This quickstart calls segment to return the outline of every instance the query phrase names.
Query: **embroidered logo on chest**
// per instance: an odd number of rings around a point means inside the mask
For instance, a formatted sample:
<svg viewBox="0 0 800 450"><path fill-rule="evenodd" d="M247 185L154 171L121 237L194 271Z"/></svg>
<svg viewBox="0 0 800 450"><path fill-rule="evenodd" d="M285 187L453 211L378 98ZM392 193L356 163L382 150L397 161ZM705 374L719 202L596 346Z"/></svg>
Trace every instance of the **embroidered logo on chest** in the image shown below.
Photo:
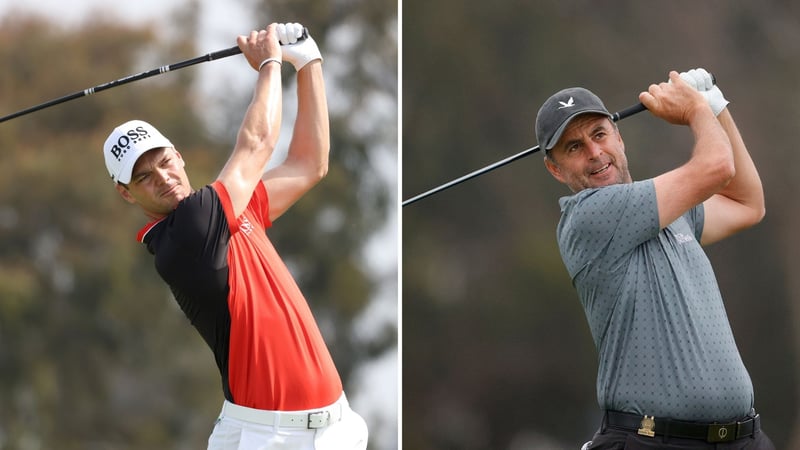
<svg viewBox="0 0 800 450"><path fill-rule="evenodd" d="M250 222L247 217L243 216L239 219L240 225L239 229L247 235L251 234L253 230L253 226Z"/></svg>
<svg viewBox="0 0 800 450"><path fill-rule="evenodd" d="M694 237L690 235L681 233L675 233L674 237L675 236L676 240L679 244L683 244L694 241Z"/></svg>

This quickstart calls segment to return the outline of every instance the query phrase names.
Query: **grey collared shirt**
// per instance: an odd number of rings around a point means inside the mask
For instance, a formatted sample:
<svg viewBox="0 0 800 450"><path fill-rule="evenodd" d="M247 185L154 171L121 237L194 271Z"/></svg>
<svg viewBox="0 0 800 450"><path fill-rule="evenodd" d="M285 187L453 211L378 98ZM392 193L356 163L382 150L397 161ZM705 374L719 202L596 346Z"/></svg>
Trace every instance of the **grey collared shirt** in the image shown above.
<svg viewBox="0 0 800 450"><path fill-rule="evenodd" d="M560 200L562 215L556 232L562 258L577 290L598 351L597 397L601 408L684 420L715 421L741 417L749 413L753 405L752 383L739 354L712 267L699 242L704 222L704 209L700 204L664 229L660 229L654 183L651 179L632 183L586 190Z"/></svg>

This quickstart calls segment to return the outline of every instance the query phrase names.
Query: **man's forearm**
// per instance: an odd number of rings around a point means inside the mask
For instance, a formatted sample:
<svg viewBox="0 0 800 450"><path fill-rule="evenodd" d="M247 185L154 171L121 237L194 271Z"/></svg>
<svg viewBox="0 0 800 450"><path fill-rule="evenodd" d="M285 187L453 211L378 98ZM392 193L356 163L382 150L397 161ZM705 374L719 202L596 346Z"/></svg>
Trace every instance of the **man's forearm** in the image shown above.
<svg viewBox="0 0 800 450"><path fill-rule="evenodd" d="M325 87L321 62L317 60L308 64L297 73L297 85L298 107L297 117L287 159L293 162L302 164L310 170L317 172L320 179L327 172L330 143L329 128L329 119Z"/></svg>
<svg viewBox="0 0 800 450"><path fill-rule="evenodd" d="M718 119L729 138L733 152L735 169L735 175L730 182L719 194L727 197L743 205L753 209L754 213L763 216L765 206L763 189L759 174L736 125L727 107L718 115Z"/></svg>
<svg viewBox="0 0 800 450"><path fill-rule="evenodd" d="M280 65L274 62L268 64L259 72L259 76L251 102L246 112L237 137L237 148L246 149L252 151L262 151L266 149L270 153L275 146L279 135L282 112L282 90L280 71ZM270 155L265 155L264 164L268 160Z"/></svg>

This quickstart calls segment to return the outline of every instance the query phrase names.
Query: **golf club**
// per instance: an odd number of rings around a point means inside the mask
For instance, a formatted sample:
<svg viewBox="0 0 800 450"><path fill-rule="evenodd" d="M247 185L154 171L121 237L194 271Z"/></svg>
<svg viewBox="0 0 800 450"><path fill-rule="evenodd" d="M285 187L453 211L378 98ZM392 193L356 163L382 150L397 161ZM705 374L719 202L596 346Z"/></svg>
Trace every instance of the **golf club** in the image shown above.
<svg viewBox="0 0 800 450"><path fill-rule="evenodd" d="M403 207L442 191L463 182L508 164L512 162L539 151L540 147L537 145L521 152L472 172L403 201L401 204ZM647 109L642 103L638 103L613 114L611 119L616 122ZM716 85L717 83L715 76L711 73L712 84Z"/></svg>
<svg viewBox="0 0 800 450"><path fill-rule="evenodd" d="M219 59L242 53L238 46L235 46L230 48L209 53L208 54L157 68L99 85L58 98L49 101L2 117L0 117L0 123L11 119L37 111L72 100L90 95L105 90L135 81L205 62ZM304 28L302 36L297 41L303 40L308 37L308 31Z"/></svg>
<svg viewBox="0 0 800 450"><path fill-rule="evenodd" d="M403 207L437 193L468 180L508 164L512 162L539 151L540 147L537 145L504 159L472 172L415 196L402 202ZM616 122L645 110L645 105L638 103L611 115L612 120Z"/></svg>

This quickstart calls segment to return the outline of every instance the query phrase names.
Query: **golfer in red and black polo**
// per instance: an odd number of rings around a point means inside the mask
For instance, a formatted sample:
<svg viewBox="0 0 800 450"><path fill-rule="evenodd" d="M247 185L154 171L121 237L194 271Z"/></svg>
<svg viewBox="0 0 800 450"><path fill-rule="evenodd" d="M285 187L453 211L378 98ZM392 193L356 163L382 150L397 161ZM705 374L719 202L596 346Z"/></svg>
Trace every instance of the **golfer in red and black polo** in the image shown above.
<svg viewBox="0 0 800 450"><path fill-rule="evenodd" d="M180 307L212 350L221 375L225 402L209 442L209 449L366 449L367 429L363 419L349 408L338 372L304 296L265 233L272 223L326 174L328 161L329 129L321 56L312 37L303 38L303 27L298 24L272 24L265 30L238 37L237 42L250 65L258 71L258 80L232 154L215 182L193 191L185 171L185 161L167 138L145 121L132 120L115 128L104 145L106 165L119 193L129 202L138 205L151 221L137 235L154 256L157 272L168 283ZM283 163L265 172L280 131L282 102L281 63L288 61L297 69L298 111L288 155Z"/></svg>

